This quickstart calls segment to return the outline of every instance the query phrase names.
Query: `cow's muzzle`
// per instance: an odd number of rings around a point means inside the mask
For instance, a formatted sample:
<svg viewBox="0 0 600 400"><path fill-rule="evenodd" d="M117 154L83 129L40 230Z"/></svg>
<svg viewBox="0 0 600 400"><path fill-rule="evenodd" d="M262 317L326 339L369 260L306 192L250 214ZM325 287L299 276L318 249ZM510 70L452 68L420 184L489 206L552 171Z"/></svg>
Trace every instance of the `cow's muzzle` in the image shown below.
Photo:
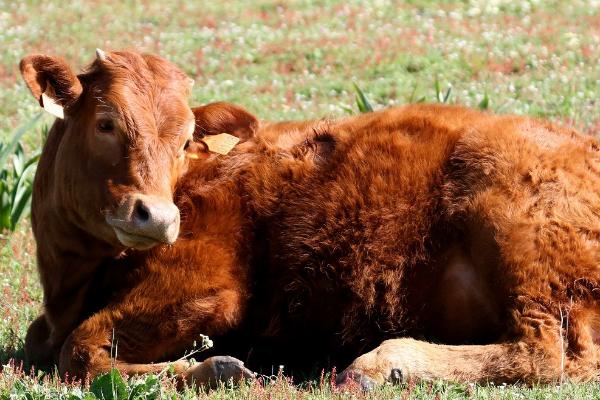
<svg viewBox="0 0 600 400"><path fill-rule="evenodd" d="M106 215L106 221L113 229L118 239L124 246L139 249L148 249L159 243L173 244L178 237L180 221L179 209L171 201L157 196L137 194L128 197L117 209L115 213Z"/></svg>

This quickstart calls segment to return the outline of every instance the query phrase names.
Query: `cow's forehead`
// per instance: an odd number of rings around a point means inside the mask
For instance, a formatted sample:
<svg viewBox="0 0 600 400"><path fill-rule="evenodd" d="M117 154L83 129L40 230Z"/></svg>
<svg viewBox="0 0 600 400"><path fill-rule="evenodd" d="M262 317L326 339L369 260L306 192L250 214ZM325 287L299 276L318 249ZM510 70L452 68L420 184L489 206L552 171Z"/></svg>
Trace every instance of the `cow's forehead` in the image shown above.
<svg viewBox="0 0 600 400"><path fill-rule="evenodd" d="M96 118L105 117L119 121L122 129L131 142L136 142L141 138L149 135L162 137L177 136L184 131L195 118L189 106L186 98L169 90L160 90L154 89L154 93L136 93L131 91L129 87L125 86L113 91L101 95L96 98Z"/></svg>
<svg viewBox="0 0 600 400"><path fill-rule="evenodd" d="M119 53L115 56L111 53L107 62L98 62L93 65L95 79L92 79L93 95L96 101L96 113L113 118L121 119L128 134L133 141L138 134L172 134L188 123L193 115L187 103L187 97L189 93L189 78L175 66L167 61L154 56L141 56L134 53Z"/></svg>
<svg viewBox="0 0 600 400"><path fill-rule="evenodd" d="M188 97L190 87L190 80L178 67L166 60L156 56L125 52L108 53L105 59L94 61L87 71L83 76L94 89L96 96L119 97L119 94L125 95L136 101L150 103L158 101L162 96L173 97ZM112 101L119 101L115 97Z"/></svg>

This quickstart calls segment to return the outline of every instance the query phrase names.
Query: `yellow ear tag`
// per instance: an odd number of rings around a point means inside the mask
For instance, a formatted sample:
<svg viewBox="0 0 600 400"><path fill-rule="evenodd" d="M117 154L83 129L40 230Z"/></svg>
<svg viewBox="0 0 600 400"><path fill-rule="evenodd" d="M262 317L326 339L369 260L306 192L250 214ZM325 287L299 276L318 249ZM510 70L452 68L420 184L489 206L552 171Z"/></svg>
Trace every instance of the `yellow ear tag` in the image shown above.
<svg viewBox="0 0 600 400"><path fill-rule="evenodd" d="M240 140L238 137L226 133L222 133L217 135L211 135L205 136L202 140L207 146L209 151L223 155L227 155L235 146Z"/></svg>
<svg viewBox="0 0 600 400"><path fill-rule="evenodd" d="M41 94L43 108L49 113L58 118L63 119L64 119L64 111L62 106L57 103L49 96L44 93Z"/></svg>

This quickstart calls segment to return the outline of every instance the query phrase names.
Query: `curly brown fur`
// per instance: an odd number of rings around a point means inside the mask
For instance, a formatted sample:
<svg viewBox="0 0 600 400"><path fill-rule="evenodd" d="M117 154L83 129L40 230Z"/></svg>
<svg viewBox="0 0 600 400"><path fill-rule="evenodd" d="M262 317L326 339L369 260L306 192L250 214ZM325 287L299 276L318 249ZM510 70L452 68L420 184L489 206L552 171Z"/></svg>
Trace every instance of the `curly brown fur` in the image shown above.
<svg viewBox="0 0 600 400"><path fill-rule="evenodd" d="M353 361L343 377L355 374L366 382L397 381L399 376L488 382L551 382L566 377L576 380L596 379L600 325L598 301L600 250L600 154L598 141L542 121L522 117L490 115L463 108L438 105L414 105L338 120L291 122L257 125L236 107L213 108L210 115L196 113L197 135L219 131L210 125L226 114L229 130L238 123L257 134L227 156L211 155L188 164L186 174L178 178L173 200L181 212L180 237L173 245L100 258L101 272L93 279L75 267L69 270L73 277L80 276L86 294L103 292L105 304L80 314L60 352L59 369L80 376L108 369L112 331L119 346L117 366L130 373L149 371L148 363L176 358L202 334L214 335L218 350L240 356L257 368L277 362L303 367L321 361L339 365ZM48 327L36 321L29 334L39 341ZM83 245L90 238L63 232L64 240L78 239ZM125 276L119 289L109 283L118 275ZM57 298L68 298L65 293L56 292Z"/></svg>

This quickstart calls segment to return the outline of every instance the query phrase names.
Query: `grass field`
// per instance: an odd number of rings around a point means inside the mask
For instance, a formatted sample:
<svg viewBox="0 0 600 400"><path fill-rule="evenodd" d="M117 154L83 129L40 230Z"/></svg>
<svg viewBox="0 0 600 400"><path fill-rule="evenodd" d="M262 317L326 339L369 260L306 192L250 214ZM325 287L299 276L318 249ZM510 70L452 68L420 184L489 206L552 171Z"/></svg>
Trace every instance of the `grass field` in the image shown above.
<svg viewBox="0 0 600 400"><path fill-rule="evenodd" d="M600 134L600 0L549 1L541 0L386 1L330 0L278 1L106 1L0 1L0 141L7 141L14 129L32 119L40 109L20 79L17 66L20 59L31 52L62 55L77 69L92 61L96 46L107 50L134 49L159 54L177 63L196 81L192 105L221 99L243 105L261 118L274 120L345 115L356 109L352 82L359 84L376 108L418 101L444 101L475 106L486 104L494 112L536 115L558 121L594 135ZM0 247L0 362L5 366L0 373L0 398L93 398L88 386L62 384L51 376L40 377L18 370L27 324L40 312L42 295L36 276L35 249L28 222L24 220L14 234L2 236ZM385 387L368 396L375 398L458 398L501 399L600 398L600 384L531 387L479 387L475 386L421 383L402 387ZM254 384L235 389L222 388L209 396L213 398L300 398L361 397L360 393L340 394L325 381L294 388L281 378L265 385ZM176 393L167 379L150 380L142 385L131 381L125 390L140 388L140 397L172 397ZM42 145L41 126L53 122L48 115L45 120L23 138L27 152L32 152ZM180 396L193 397L191 390Z"/></svg>

